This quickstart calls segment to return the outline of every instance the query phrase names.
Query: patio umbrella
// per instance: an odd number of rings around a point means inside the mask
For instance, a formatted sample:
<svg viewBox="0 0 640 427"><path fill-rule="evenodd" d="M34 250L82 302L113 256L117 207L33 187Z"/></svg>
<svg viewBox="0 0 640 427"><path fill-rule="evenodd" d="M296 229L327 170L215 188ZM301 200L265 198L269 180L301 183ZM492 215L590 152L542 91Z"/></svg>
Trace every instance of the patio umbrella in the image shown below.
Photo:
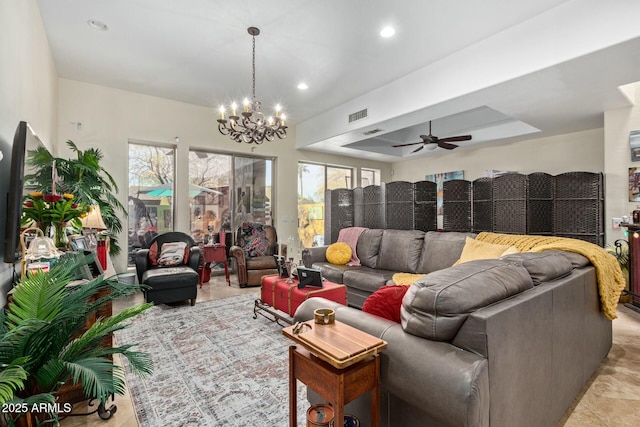
<svg viewBox="0 0 640 427"><path fill-rule="evenodd" d="M142 191L140 192L150 196L161 197L169 197L173 196L173 183L166 183L155 186ZM189 196L193 197L203 192L220 195L221 192L193 184L189 184Z"/></svg>

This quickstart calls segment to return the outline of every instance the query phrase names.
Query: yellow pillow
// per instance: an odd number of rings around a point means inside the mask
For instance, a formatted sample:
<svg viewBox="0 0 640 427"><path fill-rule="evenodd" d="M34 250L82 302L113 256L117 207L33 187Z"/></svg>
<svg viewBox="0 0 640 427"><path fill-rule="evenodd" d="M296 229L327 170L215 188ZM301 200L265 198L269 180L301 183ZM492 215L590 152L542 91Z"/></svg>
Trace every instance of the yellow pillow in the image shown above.
<svg viewBox="0 0 640 427"><path fill-rule="evenodd" d="M337 242L328 246L326 253L326 258L329 263L337 265L343 265L350 261L352 255L352 251L349 245L343 242Z"/></svg>
<svg viewBox="0 0 640 427"><path fill-rule="evenodd" d="M425 276L424 274L399 273L394 273L392 277L393 282L397 285L410 285L419 279Z"/></svg>
<svg viewBox="0 0 640 427"><path fill-rule="evenodd" d="M474 260L487 259L496 259L503 255L506 251L512 251L512 247L508 245L501 245L489 243L467 237L459 260L453 265L458 265L462 263Z"/></svg>

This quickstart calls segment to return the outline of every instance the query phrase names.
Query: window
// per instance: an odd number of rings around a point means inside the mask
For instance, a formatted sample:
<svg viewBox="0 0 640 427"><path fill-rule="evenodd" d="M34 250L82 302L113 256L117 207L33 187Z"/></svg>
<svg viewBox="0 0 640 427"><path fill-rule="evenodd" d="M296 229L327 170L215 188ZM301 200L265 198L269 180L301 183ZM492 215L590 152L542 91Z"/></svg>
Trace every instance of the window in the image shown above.
<svg viewBox="0 0 640 427"><path fill-rule="evenodd" d="M332 166L300 162L298 162L298 233L300 241L300 247L307 247L324 245L324 194L326 189L353 188L353 169L348 167Z"/></svg>
<svg viewBox="0 0 640 427"><path fill-rule="evenodd" d="M196 242L207 242L210 235L222 231L234 231L242 222L255 222L272 225L273 221L272 205L273 195L273 159L254 158L199 151L190 151L189 159L190 207L191 234Z"/></svg>
<svg viewBox="0 0 640 427"><path fill-rule="evenodd" d="M129 169L128 182L129 186L128 207L128 253L129 265L133 265L135 260L135 253L141 248L145 246L145 239L157 233L159 234L173 230L173 196L175 176L175 147L129 143Z"/></svg>
<svg viewBox="0 0 640 427"><path fill-rule="evenodd" d="M361 182L360 186L363 188L372 185L380 185L380 170L374 169L366 169L362 168L361 171Z"/></svg>

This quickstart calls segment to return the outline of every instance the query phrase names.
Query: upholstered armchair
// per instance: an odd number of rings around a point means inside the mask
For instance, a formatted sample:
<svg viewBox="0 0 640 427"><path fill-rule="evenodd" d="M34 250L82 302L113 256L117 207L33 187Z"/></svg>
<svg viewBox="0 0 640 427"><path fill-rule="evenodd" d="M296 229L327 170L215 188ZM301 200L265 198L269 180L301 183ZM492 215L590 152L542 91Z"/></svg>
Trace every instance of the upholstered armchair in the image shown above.
<svg viewBox="0 0 640 427"><path fill-rule="evenodd" d="M262 275L278 274L278 270L273 255L277 255L280 247L282 254L286 259L286 244L277 244L277 235L276 230L273 226L256 223L244 223L236 230L235 243L230 250L230 254L236 265L237 277L241 288L248 286L260 286Z"/></svg>
<svg viewBox="0 0 640 427"><path fill-rule="evenodd" d="M185 233L177 232L168 232L157 236L149 242L149 248L139 250L136 254L135 263L138 282L150 287L144 291L146 301L158 304L189 300L192 306L195 305L199 280L198 270L201 258L201 251L192 238Z"/></svg>

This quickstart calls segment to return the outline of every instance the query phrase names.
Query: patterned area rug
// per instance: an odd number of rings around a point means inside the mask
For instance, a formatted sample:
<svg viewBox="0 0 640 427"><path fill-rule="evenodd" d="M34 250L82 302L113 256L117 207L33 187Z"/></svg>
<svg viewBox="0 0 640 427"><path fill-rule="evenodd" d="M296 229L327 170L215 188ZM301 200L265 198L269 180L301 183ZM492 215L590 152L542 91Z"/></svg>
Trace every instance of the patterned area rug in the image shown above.
<svg viewBox="0 0 640 427"><path fill-rule="evenodd" d="M253 302L256 295L244 295L198 303L194 306L155 306L133 320L131 327L117 333L115 338L118 345L137 343L136 350L151 353L154 363L154 373L144 380L132 374L125 360L126 379L140 426L147 427L168 426L283 426L288 424L288 347L292 342L282 335L280 326L261 317L253 320ZM305 387L298 382L298 425L306 425L304 420L308 406Z"/></svg>

